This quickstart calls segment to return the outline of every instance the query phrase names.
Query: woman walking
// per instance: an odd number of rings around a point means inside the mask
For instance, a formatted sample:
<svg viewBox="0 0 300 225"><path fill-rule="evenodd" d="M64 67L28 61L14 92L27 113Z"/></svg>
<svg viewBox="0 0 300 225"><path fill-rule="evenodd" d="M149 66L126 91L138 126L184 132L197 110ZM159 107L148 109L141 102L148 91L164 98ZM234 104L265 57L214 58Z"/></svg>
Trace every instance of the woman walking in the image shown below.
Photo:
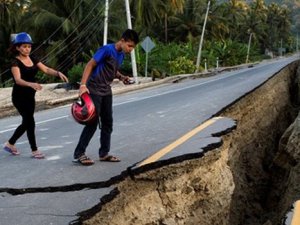
<svg viewBox="0 0 300 225"><path fill-rule="evenodd" d="M35 132L35 122L34 118L35 102L35 93L43 88L37 81L36 83L35 77L39 70L46 74L58 77L65 82L68 82L67 77L62 73L53 69L48 67L34 57L30 55L33 43L29 34L25 32L16 34L11 50L10 48L12 54L14 55L11 66L11 71L13 76L14 84L12 94L12 101L22 118L22 123L18 126L9 140L4 144L4 150L14 155L19 155L20 153L15 144L20 137L26 132L31 149L31 157L37 159L41 159L45 157L43 153L39 151L36 143Z"/></svg>

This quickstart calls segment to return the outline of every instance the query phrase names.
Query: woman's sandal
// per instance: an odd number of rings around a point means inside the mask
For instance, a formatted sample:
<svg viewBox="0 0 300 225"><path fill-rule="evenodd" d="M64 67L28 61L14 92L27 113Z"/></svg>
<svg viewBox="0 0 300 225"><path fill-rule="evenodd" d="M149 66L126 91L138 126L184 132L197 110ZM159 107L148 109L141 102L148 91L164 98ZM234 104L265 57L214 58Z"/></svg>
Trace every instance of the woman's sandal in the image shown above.
<svg viewBox="0 0 300 225"><path fill-rule="evenodd" d="M94 161L85 155L83 155L77 159L74 159L73 162L76 163L86 166L93 165L94 163Z"/></svg>
<svg viewBox="0 0 300 225"><path fill-rule="evenodd" d="M45 157L45 155L41 152L38 150L36 151L32 151L32 153L31 157L37 159L44 159Z"/></svg>
<svg viewBox="0 0 300 225"><path fill-rule="evenodd" d="M3 150L8 152L11 153L11 154L17 156L15 155L20 155L20 153L17 149L17 148L13 146L8 146L6 143L5 146L4 145Z"/></svg>
<svg viewBox="0 0 300 225"><path fill-rule="evenodd" d="M101 157L99 159L100 161L111 162L118 162L122 161L118 158L114 156L110 155L105 155L107 156Z"/></svg>

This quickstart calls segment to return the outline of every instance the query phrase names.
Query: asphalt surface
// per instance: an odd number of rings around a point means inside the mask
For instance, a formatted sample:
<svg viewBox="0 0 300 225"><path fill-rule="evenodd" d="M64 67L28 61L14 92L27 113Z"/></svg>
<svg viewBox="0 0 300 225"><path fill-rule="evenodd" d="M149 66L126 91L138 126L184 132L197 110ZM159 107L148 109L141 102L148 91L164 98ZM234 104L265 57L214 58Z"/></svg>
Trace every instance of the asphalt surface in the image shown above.
<svg viewBox="0 0 300 225"><path fill-rule="evenodd" d="M79 218L78 213L89 209L99 204L100 200L114 190L116 184L130 174L140 173L146 170L153 169L164 165L202 156L204 152L221 145L221 135L235 128L236 122L229 118L220 118L216 116L220 111L253 90L295 59L291 58L256 65L252 68L244 68L237 71L225 72L213 77L197 79L186 79L178 83L168 83L155 87L114 96L114 130L112 138L112 154L119 156L123 160L119 163L98 162L99 133L95 134L87 150L87 155L96 160L95 166L87 167L72 164L72 155L82 129L81 125L75 123L70 114L70 105L60 107L35 113L37 141L40 148L47 156L45 160L35 160L30 158L30 152L26 135L19 140L17 146L21 151L21 156L11 156L4 151L0 152L0 225L25 225L67 224ZM20 117L16 116L0 119L0 142L4 143L11 135L15 128L20 122Z"/></svg>

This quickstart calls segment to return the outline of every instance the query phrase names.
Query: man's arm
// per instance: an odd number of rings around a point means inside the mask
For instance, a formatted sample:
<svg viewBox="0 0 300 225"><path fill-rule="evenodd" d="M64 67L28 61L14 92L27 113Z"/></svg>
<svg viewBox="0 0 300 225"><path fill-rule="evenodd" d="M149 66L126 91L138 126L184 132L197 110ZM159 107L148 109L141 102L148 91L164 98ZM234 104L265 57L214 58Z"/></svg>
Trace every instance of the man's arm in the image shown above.
<svg viewBox="0 0 300 225"><path fill-rule="evenodd" d="M118 71L117 70L116 77L116 78L120 80L121 81L125 81L123 80L128 79L128 76L125 76Z"/></svg>
<svg viewBox="0 0 300 225"><path fill-rule="evenodd" d="M79 93L80 97L83 93L88 92L89 94L89 91L87 87L86 88L86 84L93 70L96 66L97 65L96 61L92 58L87 64L84 69L80 85Z"/></svg>
<svg viewBox="0 0 300 225"><path fill-rule="evenodd" d="M116 78L123 82L125 84L133 84L134 82L134 80L131 80L129 76L126 76L122 74L118 71L117 70L116 77Z"/></svg>

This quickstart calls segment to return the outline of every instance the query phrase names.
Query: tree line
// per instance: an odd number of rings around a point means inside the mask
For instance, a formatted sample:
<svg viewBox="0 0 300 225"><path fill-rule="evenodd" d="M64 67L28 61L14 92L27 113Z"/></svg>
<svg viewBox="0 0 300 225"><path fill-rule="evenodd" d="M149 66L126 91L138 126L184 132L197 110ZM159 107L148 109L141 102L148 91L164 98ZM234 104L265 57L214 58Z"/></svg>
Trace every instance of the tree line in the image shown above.
<svg viewBox="0 0 300 225"><path fill-rule="evenodd" d="M91 57L96 49L103 44L103 35L105 0L2 0L0 4L0 70L2 87L10 77L9 72L9 57L7 50L11 42L11 34L26 31L31 35L34 41L33 53L39 55L44 62L65 72L76 80L81 72L85 62ZM292 24L290 8L273 3L267 5L264 0L256 0L252 1L236 0L222 1L212 0L207 20L202 57L206 59L208 67L214 67L217 60L220 66L227 66L244 63L246 59L247 49L251 35L250 61L260 60L266 53L277 54L279 49L288 52L296 51L296 37L291 33ZM130 5L132 24L134 29L139 33L141 40L147 36L151 37L156 46L149 56L149 73L169 74L188 73L193 72L208 1L200 0L131 0ZM109 0L108 33L108 42L116 41L127 27L125 0ZM137 56L138 71L140 75L144 75L145 54L139 45L136 50ZM130 74L130 59L124 65L122 69ZM42 73L39 79L44 79Z"/></svg>

